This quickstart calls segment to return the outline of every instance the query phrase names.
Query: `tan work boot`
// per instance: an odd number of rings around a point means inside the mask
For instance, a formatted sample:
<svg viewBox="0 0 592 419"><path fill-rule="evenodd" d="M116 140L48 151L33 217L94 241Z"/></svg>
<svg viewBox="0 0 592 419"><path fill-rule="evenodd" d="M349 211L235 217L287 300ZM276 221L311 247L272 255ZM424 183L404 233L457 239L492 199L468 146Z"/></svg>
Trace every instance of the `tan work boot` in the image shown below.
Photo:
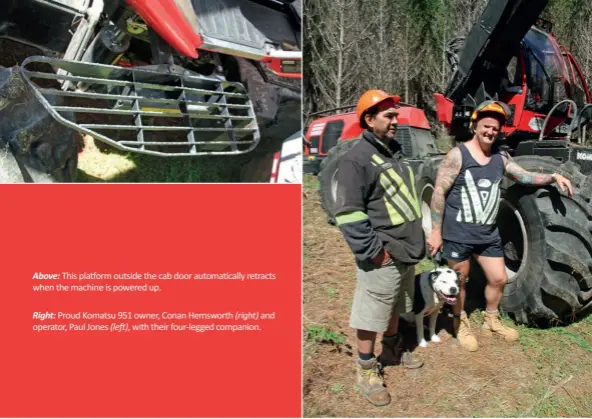
<svg viewBox="0 0 592 419"><path fill-rule="evenodd" d="M475 337L471 332L470 323L466 313L463 312L460 317L457 328L456 337L459 342L460 346L464 349L471 352L477 351L478 347L478 343Z"/></svg>
<svg viewBox="0 0 592 419"><path fill-rule="evenodd" d="M514 329L505 326L501 320L499 312L493 313L489 313L486 311L482 314L484 314L484 322L482 326L480 331L481 335L486 336L490 336L495 333L503 337L507 342L511 342L516 341L519 337L519 333Z"/></svg>
<svg viewBox="0 0 592 419"><path fill-rule="evenodd" d="M386 388L382 375L379 364L376 358L372 358L371 360L365 361L358 359L357 364L357 383L363 396L371 403L376 406L387 406L391 401L391 397Z"/></svg>
<svg viewBox="0 0 592 419"><path fill-rule="evenodd" d="M422 367L424 363L415 355L409 351L403 352L402 342L403 338L401 334L396 334L391 337L383 337L382 342L382 352L379 357L379 361L382 366L399 365L409 369L414 369Z"/></svg>

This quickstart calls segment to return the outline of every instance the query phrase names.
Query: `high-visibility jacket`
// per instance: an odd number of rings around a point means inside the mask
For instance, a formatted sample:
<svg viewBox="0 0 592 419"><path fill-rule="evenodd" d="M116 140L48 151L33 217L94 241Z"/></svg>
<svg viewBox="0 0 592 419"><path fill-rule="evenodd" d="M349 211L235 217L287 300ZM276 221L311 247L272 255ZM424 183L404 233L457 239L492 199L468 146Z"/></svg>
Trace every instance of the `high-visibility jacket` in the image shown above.
<svg viewBox="0 0 592 419"><path fill-rule="evenodd" d="M423 259L426 252L425 237L422 225L422 214L413 171L401 152L401 146L393 140L388 146L383 143L367 129L361 136L359 141L340 161L334 180L336 222L357 260L364 262L377 256L385 248L393 260L408 264L414 264Z"/></svg>

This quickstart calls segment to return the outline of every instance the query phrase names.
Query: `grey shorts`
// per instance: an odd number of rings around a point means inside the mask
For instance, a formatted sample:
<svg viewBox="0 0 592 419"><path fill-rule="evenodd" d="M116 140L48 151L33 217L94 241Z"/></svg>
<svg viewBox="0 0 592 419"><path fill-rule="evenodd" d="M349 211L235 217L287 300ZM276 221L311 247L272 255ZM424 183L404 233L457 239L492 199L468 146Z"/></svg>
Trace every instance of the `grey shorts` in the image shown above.
<svg viewBox="0 0 592 419"><path fill-rule="evenodd" d="M415 270L413 266L391 263L379 266L357 266L357 281L350 320L350 327L362 330L380 332L386 331L393 314L399 314L412 311Z"/></svg>

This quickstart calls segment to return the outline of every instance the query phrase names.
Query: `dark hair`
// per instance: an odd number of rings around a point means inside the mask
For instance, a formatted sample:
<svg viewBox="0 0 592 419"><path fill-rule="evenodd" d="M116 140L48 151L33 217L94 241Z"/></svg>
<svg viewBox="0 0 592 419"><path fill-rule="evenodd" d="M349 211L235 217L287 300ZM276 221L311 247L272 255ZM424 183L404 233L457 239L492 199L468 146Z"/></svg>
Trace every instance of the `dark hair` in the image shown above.
<svg viewBox="0 0 592 419"><path fill-rule="evenodd" d="M378 104L373 106L367 110L362 114L360 123L361 127L365 129L369 129L369 128L366 123L365 118L366 115L370 115L371 117L375 117L378 113L379 112L379 108Z"/></svg>

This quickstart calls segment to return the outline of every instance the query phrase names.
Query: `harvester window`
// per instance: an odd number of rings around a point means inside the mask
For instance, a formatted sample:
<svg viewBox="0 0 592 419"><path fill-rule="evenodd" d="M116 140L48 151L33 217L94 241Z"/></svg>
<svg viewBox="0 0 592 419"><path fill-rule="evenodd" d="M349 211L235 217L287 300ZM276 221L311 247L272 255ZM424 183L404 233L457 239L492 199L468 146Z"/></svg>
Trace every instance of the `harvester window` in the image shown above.
<svg viewBox="0 0 592 419"><path fill-rule="evenodd" d="M342 134L344 123L341 119L327 123L322 135L321 150L323 153L327 153L330 149L336 145L338 141Z"/></svg>
<svg viewBox="0 0 592 419"><path fill-rule="evenodd" d="M519 64L518 59L515 55L510 61L507 67L507 72L508 86L521 86L522 82L521 83Z"/></svg>
<svg viewBox="0 0 592 419"><path fill-rule="evenodd" d="M528 87L526 108L537 111L542 111L542 107L547 103L550 86L550 80L548 75L538 59L531 50L528 50L525 57L526 74Z"/></svg>
<svg viewBox="0 0 592 419"><path fill-rule="evenodd" d="M501 94L507 93L512 94L522 93L522 83L523 75L518 55L514 55L511 59L509 63L506 68L506 74L502 77L501 86Z"/></svg>
<svg viewBox="0 0 592 419"><path fill-rule="evenodd" d="M559 53L549 38L549 35L533 27L527 34L525 38L525 42L536 59L538 61L543 65L546 72L551 79L565 73L567 71L561 58Z"/></svg>
<svg viewBox="0 0 592 419"><path fill-rule="evenodd" d="M319 150L319 144L320 136L312 136L309 141L310 143L310 153L313 154L318 154Z"/></svg>

